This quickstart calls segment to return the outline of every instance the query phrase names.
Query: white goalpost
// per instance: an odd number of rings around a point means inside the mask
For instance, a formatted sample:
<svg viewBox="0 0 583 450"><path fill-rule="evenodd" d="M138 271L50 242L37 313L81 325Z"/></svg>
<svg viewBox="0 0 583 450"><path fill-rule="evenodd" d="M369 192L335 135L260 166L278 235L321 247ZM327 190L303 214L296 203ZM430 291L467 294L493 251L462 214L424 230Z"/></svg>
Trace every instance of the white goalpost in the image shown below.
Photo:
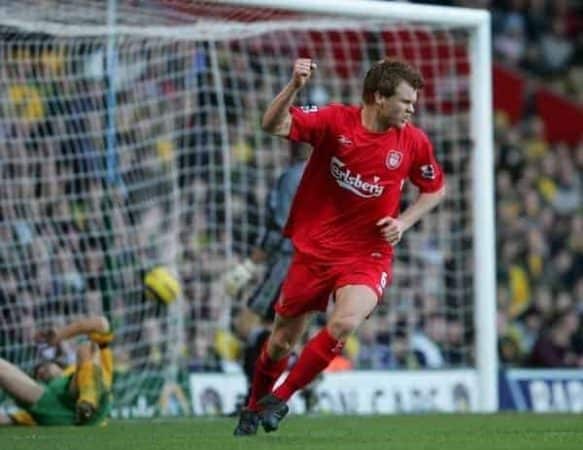
<svg viewBox="0 0 583 450"><path fill-rule="evenodd" d="M100 1L0 1L0 254L0 356L29 370L41 357L31 340L35 329L84 314L104 312L116 326L118 371L116 382L118 416L147 415L159 404L163 387L178 381L184 389L189 372L230 370L238 351L229 331L231 314L241 307L244 297L233 299L224 294L220 279L225 270L251 250L265 221L265 194L288 161L287 143L264 134L258 125L264 108L289 78L294 58L301 56L317 59L318 69L298 104L359 103L362 79L370 64L385 56L400 57L419 67L426 80L415 120L429 135L448 178L448 199L409 233L397 250L394 279L385 303L358 333L353 357L367 346L372 335L388 355L379 377L406 370L412 386L460 372L472 379L472 411L491 412L498 408L496 330L494 200L490 28L490 13L479 10L364 0L270 0L202 1L198 0ZM143 276L150 268L164 265L180 277L183 295L169 308L146 297ZM439 364L415 358L414 337L431 339L440 352ZM407 189L403 201L410 202L416 193ZM368 359L361 368L380 369Z"/></svg>

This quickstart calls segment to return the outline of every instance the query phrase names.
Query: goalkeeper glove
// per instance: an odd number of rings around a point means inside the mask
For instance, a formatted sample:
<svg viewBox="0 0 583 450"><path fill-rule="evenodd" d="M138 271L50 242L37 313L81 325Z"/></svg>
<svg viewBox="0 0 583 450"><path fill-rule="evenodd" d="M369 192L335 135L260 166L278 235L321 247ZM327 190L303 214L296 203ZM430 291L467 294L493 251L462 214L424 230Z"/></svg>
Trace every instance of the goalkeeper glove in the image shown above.
<svg viewBox="0 0 583 450"><path fill-rule="evenodd" d="M254 276L258 269L257 265L249 259L245 259L244 261L226 272L223 278L223 284L226 292L231 296L236 296L242 288L248 284Z"/></svg>

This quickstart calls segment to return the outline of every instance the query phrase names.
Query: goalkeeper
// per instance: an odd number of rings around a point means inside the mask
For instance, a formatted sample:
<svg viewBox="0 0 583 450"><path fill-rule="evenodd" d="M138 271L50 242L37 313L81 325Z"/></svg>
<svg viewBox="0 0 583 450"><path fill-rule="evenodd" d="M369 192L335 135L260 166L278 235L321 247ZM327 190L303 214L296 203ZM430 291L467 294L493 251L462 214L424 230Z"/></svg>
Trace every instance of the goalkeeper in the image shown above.
<svg viewBox="0 0 583 450"><path fill-rule="evenodd" d="M45 361L36 366L32 378L14 365L0 358L0 388L15 400L21 409L7 416L0 415L0 424L31 425L99 425L104 423L110 413L112 400L111 393L113 366L112 352L108 346L113 337L106 317L95 316L79 320L61 328L38 333L37 341L56 347L61 341L80 335L87 335L90 341L78 345L76 353L76 365L64 369L54 361Z"/></svg>
<svg viewBox="0 0 583 450"><path fill-rule="evenodd" d="M254 280L262 264L266 266L265 274L248 299L246 308L242 309L234 319L234 327L240 339L245 342L243 361L243 367L250 389L255 363L270 332L270 325L274 317L274 305L279 295L282 283L287 273L292 258L293 248L290 240L283 237L282 230L287 220L291 204L302 175L304 167L311 148L307 144L290 143L290 164L278 178L267 196L266 207L266 226L250 256L225 274L223 281L227 293L235 297Z"/></svg>

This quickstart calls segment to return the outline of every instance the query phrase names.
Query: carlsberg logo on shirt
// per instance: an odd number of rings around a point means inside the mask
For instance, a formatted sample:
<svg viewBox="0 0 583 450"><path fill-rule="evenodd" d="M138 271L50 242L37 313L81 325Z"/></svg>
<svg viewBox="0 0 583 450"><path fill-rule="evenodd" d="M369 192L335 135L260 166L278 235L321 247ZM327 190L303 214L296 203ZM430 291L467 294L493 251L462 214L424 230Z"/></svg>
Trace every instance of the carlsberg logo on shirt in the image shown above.
<svg viewBox="0 0 583 450"><path fill-rule="evenodd" d="M378 183L381 178L374 176L372 182L367 181L363 181L361 174L357 173L353 174L350 169L346 168L346 164L335 157L331 157L330 168L331 174L340 187L344 188L361 197L368 198L378 197L383 193L384 187L379 184Z"/></svg>

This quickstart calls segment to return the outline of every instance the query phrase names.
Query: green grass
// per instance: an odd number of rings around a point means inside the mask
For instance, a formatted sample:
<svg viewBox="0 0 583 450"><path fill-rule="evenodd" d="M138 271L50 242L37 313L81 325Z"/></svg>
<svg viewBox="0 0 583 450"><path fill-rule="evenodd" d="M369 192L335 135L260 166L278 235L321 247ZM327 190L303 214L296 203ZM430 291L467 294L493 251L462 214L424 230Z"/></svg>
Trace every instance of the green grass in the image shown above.
<svg viewBox="0 0 583 450"><path fill-rule="evenodd" d="M440 415L351 417L347 416L289 417L283 422L279 431L269 434L261 432L255 437L235 438L231 435L236 419L200 419L137 421L114 421L104 428L55 427L51 428L5 428L0 430L0 449L5 450L214 450L240 449L356 450L362 449L403 450L438 449L443 450L521 450L583 450L583 417L579 415L565 415L499 414L495 415Z"/></svg>

